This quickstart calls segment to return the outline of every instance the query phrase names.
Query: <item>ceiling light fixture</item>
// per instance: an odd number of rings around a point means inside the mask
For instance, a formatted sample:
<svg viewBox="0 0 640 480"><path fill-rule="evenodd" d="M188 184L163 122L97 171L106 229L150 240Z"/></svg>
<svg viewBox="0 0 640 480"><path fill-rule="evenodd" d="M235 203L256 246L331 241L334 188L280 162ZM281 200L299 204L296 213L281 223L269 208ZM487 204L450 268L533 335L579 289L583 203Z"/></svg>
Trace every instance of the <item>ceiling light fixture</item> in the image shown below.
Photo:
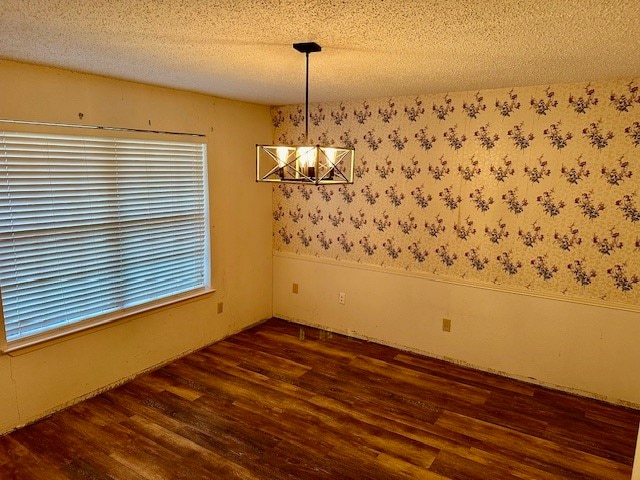
<svg viewBox="0 0 640 480"><path fill-rule="evenodd" d="M260 182L301 183L320 185L325 184L349 184L353 183L355 157L355 148L313 145L309 144L308 126L309 118L309 54L322 51L320 45L314 42L292 44L294 49L306 55L305 125L304 145L256 145L256 180Z"/></svg>

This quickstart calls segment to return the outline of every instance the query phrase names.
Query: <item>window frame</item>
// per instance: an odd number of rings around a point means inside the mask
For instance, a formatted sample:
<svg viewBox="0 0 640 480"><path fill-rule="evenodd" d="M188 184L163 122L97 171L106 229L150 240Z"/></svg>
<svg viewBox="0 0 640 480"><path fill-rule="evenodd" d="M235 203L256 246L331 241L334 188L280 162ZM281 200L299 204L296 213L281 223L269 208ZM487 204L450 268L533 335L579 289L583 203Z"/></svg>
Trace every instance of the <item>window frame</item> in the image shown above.
<svg viewBox="0 0 640 480"><path fill-rule="evenodd" d="M25 336L11 341L7 340L1 288L0 295L0 351L8 353L36 345L97 327L102 326L171 305L204 296L215 291L212 287L212 263L208 163L208 143L205 135L135 130L123 128L110 128L72 125L44 124L33 122L17 122L10 125L0 125L0 131L5 132L51 135L68 135L82 137L116 138L121 140L178 142L197 144L202 150L202 206L203 238L202 255L203 279L202 286L184 292L128 307L120 308L105 314L97 315L65 325L59 325L46 331Z"/></svg>

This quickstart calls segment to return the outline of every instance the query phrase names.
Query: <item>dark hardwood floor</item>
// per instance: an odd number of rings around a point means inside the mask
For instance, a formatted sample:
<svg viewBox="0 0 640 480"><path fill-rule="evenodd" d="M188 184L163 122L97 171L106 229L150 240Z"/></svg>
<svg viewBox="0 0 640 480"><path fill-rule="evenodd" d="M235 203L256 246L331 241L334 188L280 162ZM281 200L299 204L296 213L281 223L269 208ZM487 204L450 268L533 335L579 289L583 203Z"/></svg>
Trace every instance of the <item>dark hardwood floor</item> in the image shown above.
<svg viewBox="0 0 640 480"><path fill-rule="evenodd" d="M390 348L272 319L128 383L0 438L0 479L320 479L573 479L630 479L640 412L545 389Z"/></svg>

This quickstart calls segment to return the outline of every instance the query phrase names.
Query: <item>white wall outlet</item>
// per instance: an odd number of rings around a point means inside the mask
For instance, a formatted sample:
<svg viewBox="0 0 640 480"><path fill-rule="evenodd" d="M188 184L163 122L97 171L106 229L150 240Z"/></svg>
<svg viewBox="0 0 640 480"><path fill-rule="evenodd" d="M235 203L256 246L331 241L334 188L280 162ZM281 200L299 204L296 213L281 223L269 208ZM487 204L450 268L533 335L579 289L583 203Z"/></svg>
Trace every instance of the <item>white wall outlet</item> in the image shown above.
<svg viewBox="0 0 640 480"><path fill-rule="evenodd" d="M339 295L339 303L343 305L345 304L346 298L346 294L344 292L340 292Z"/></svg>

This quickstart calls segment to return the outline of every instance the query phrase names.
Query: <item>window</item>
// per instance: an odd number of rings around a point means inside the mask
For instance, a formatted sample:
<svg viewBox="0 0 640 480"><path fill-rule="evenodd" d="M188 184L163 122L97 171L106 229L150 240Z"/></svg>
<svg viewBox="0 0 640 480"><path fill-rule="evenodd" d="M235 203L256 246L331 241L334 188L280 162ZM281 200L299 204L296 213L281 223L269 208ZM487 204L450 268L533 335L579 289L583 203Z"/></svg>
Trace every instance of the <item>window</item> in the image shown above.
<svg viewBox="0 0 640 480"><path fill-rule="evenodd" d="M10 348L114 319L130 313L207 291L209 283L206 153L206 144L151 139L121 138L11 132L0 132L0 281L6 341Z"/></svg>

